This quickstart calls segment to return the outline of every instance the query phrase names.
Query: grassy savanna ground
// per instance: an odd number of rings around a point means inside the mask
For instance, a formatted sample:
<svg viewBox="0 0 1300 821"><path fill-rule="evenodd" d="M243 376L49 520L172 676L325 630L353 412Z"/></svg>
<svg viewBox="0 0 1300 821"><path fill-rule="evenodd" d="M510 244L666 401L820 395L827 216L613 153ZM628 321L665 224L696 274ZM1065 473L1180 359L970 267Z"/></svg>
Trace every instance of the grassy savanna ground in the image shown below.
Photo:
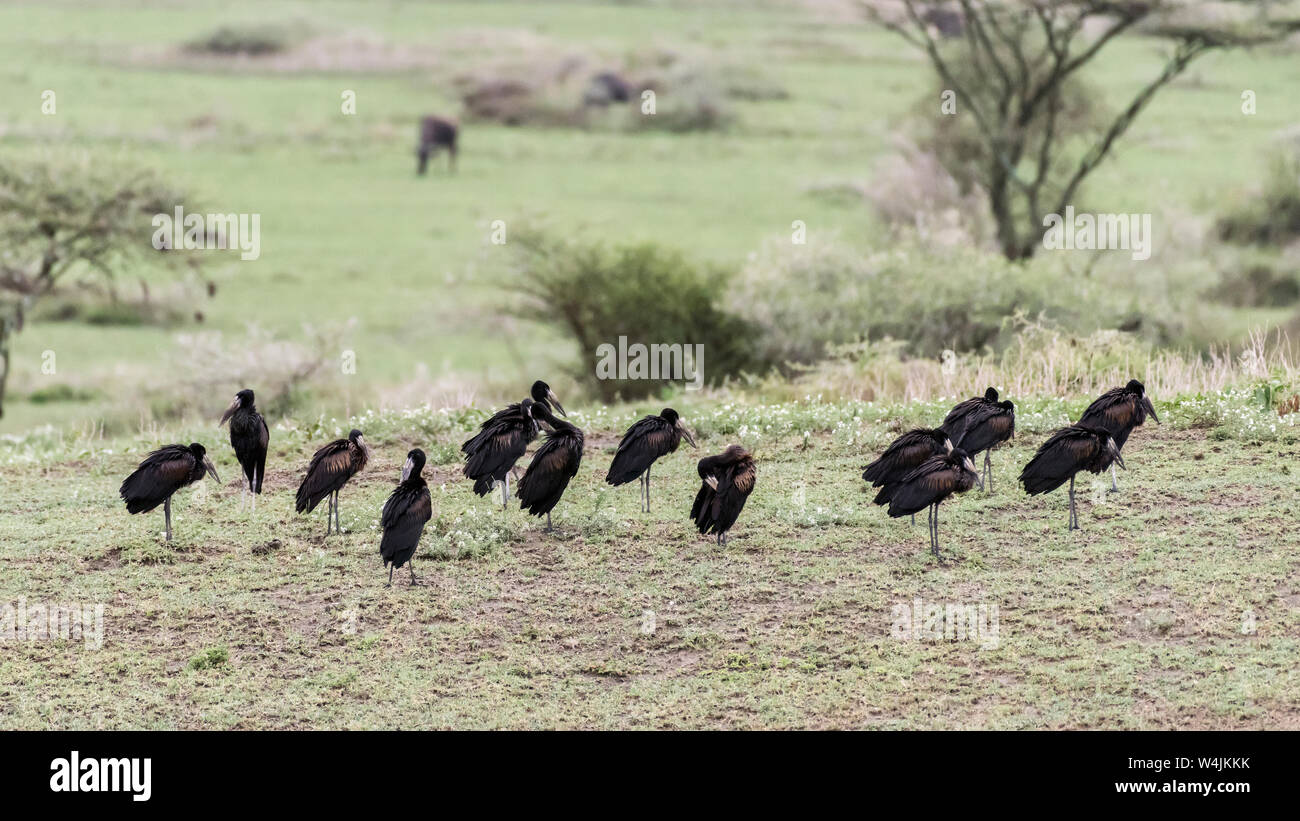
<svg viewBox="0 0 1300 821"><path fill-rule="evenodd" d="M1013 479L1047 431L1080 411L1084 400L1018 400L1020 435L994 457L995 493L972 492L941 507L942 564L928 555L924 525L892 520L870 504L860 468L903 427L941 417L947 400L893 407L805 402L766 406L701 399L676 402L701 439L701 452L684 449L655 466L653 513L639 514L634 486L610 490L602 480L620 431L647 406L573 414L589 435L583 467L557 509L555 535L544 535L538 521L473 496L453 460L475 416L424 411L274 430L265 497L254 516L236 514L237 469L223 435L210 426L104 443L36 437L5 445L0 542L6 546L0 601L104 603L106 641L97 651L74 641L13 642L0 653L0 727L20 728L1299 728L1300 559L1294 535L1299 445L1293 427L1240 407L1207 426L1202 402L1159 404L1164 426L1147 425L1129 439L1119 495L1088 475L1079 486L1081 532L1066 533L1065 493L1026 498ZM150 446L193 437L208 443L226 485L203 484L177 495L174 544L161 542L161 512L131 518L116 498L117 484ZM412 438L430 452L434 514L414 566L425 585L408 588L404 572L385 590L375 523ZM727 548L694 534L685 515L697 487L694 460L738 439L758 455L758 484ZM314 445L355 423L369 431L375 462L341 494L344 535L323 539L323 514L293 516L293 491ZM892 607L919 598L930 604L996 605L1000 642L901 640L891 637ZM1243 418L1263 432L1241 436Z"/></svg>
<svg viewBox="0 0 1300 821"><path fill-rule="evenodd" d="M933 77L923 60L893 35L818 15L800 3L412 3L312 2L150 3L16 2L0 6L0 46L8 56L0 78L0 148L14 156L84 152L157 169L186 190L202 211L255 212L262 215L262 257L254 262L216 261L207 273L220 287L212 300L196 288L181 298L179 326L85 324L36 320L17 337L10 399L0 431L21 431L46 422L74 424L107 416L134 421L133 387L153 384L181 347L174 337L181 331L216 330L237 341L249 322L295 340L304 324L357 323L338 346L358 353L353 412L367 406L367 391L401 383L424 365L431 376L494 384L532 380L547 355L538 349L551 336L505 317L500 276L509 250L487 242L490 221L541 220L559 231L612 241L650 239L684 250L690 257L736 265L767 238L787 234L794 219L806 221L813 246L836 233L867 244L885 240L884 228L864 204L813 194L815 185L867 182ZM722 134L625 133L468 124L459 175L415 179L411 151L416 117L460 108L447 78L502 54L522 33L599 60L663 46L692 56L757 67L789 98L736 104L737 122ZM1300 65L1290 53L1263 50L1210 56L1155 100L1088 190L1097 210L1211 214L1226 196L1250 187L1266 172L1266 157L1296 120ZM407 55L354 68L267 70L252 64L192 63L177 55L179 46L226 23L309 21L311 36L373 40L380 55ZM1086 73L1111 108L1120 107L1161 64L1153 40L1125 37ZM29 395L64 384L73 401L33 404ZM1240 115L1241 90L1258 93L1258 115ZM131 270L120 277L124 293L157 273ZM357 91L358 115L340 114L341 90ZM40 94L57 91L57 115L42 115ZM58 354L58 373L41 373L42 353ZM1240 327L1280 317L1253 312ZM206 315L201 326L188 319L194 308Z"/></svg>

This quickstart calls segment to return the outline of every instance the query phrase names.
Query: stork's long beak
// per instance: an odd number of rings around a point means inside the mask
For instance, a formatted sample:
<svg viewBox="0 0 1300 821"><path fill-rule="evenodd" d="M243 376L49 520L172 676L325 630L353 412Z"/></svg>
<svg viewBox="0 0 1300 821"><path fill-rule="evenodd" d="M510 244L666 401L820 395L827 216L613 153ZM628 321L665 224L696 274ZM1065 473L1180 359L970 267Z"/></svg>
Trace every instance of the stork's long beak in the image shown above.
<svg viewBox="0 0 1300 821"><path fill-rule="evenodd" d="M1126 469L1126 466L1123 460L1119 449L1115 444L1113 440L1108 440L1108 449L1115 463L1119 465L1121 469Z"/></svg>
<svg viewBox="0 0 1300 821"><path fill-rule="evenodd" d="M237 396L229 407L224 412L220 419L219 426L224 425L237 410L240 406L240 400Z"/></svg>
<svg viewBox="0 0 1300 821"><path fill-rule="evenodd" d="M559 401L553 390L548 390L547 397L548 401L556 407L560 414L567 417L567 413Z"/></svg>
<svg viewBox="0 0 1300 821"><path fill-rule="evenodd" d="M213 464L209 458L205 456L204 459L204 466L208 474L220 485L221 482Z"/></svg>
<svg viewBox="0 0 1300 821"><path fill-rule="evenodd" d="M963 465L965 469L976 476L976 482L981 491L984 490L983 478L976 469L972 459L968 458L963 460Z"/></svg>
<svg viewBox="0 0 1300 821"><path fill-rule="evenodd" d="M949 437L945 437L944 443L947 453L951 453L954 447L952 442Z"/></svg>
<svg viewBox="0 0 1300 821"><path fill-rule="evenodd" d="M1144 402L1148 412L1158 425L1160 421L1152 403L1149 397L1144 397Z"/></svg>
<svg viewBox="0 0 1300 821"><path fill-rule="evenodd" d="M403 482L407 481L410 477L414 464L412 459L408 458L405 463L402 471L401 478Z"/></svg>
<svg viewBox="0 0 1300 821"><path fill-rule="evenodd" d="M690 432L686 428L684 424L679 419L675 426L681 431L683 436L694 448L698 448L697 444Z"/></svg>
<svg viewBox="0 0 1300 821"><path fill-rule="evenodd" d="M705 483L709 485L716 492L718 485L718 479L714 476L711 475L704 478Z"/></svg>

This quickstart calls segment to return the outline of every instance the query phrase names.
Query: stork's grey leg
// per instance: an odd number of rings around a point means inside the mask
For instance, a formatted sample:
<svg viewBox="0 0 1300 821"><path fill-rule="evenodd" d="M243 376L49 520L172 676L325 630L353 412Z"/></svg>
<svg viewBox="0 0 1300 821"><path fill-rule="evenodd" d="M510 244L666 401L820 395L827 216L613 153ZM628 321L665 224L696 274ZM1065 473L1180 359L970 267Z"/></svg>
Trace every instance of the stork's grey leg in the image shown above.
<svg viewBox="0 0 1300 821"><path fill-rule="evenodd" d="M650 514L650 472L651 466L647 466L645 474L645 512Z"/></svg>
<svg viewBox="0 0 1300 821"><path fill-rule="evenodd" d="M1118 490L1115 465L1112 463L1110 470L1112 478L1112 487L1110 492L1117 492Z"/></svg>
<svg viewBox="0 0 1300 821"><path fill-rule="evenodd" d="M991 460L990 458L991 450L985 452L985 469L987 477L987 488L989 493L991 494L993 490L993 482L991 468Z"/></svg>
<svg viewBox="0 0 1300 821"><path fill-rule="evenodd" d="M341 534L341 525L339 517L339 495L340 491L334 491L334 510L335 534Z"/></svg>
<svg viewBox="0 0 1300 821"><path fill-rule="evenodd" d="M419 583L413 571L413 561L408 561L408 569L410 576L411 585L418 585Z"/></svg>
<svg viewBox="0 0 1300 821"><path fill-rule="evenodd" d="M387 588L391 588L393 571L394 568L393 565L390 565L390 572L388 581L385 587Z"/></svg>
<svg viewBox="0 0 1300 821"><path fill-rule="evenodd" d="M503 510L506 510L508 505L509 481L509 474L508 472L502 484L502 500Z"/></svg>
<svg viewBox="0 0 1300 821"><path fill-rule="evenodd" d="M168 496L165 501L164 505L165 519L165 540L169 542L172 538L172 531L170 517L170 496Z"/></svg>
<svg viewBox="0 0 1300 821"><path fill-rule="evenodd" d="M1070 531L1078 528L1077 521L1077 517L1075 503L1075 495L1074 488L1075 478L1072 474L1070 481L1070 485L1068 493L1069 501L1069 524L1067 530Z"/></svg>

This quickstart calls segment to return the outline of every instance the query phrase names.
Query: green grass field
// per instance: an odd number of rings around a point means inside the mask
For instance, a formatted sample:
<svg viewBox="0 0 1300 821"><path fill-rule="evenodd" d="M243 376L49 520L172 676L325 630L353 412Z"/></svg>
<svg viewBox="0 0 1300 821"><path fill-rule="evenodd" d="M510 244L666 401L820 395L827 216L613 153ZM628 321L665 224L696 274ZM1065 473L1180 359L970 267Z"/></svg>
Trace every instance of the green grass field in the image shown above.
<svg viewBox="0 0 1300 821"><path fill-rule="evenodd" d="M104 646L93 650L77 640L15 642L0 657L0 726L10 728L1298 728L1296 656L1300 611L1300 562L1290 536L1300 492L1291 469L1300 450L1295 434L1253 443L1224 437L1163 402L1161 428L1148 423L1127 444L1119 494L1085 474L1079 486L1081 532L1067 533L1065 492L1029 499L1013 481L1049 428L1080 408L1049 401L1023 407L1015 446L994 453L994 493L972 492L940 507L944 563L930 557L924 530L871 505L860 468L903 427L942 414L942 403L894 408L806 403L748 409L706 402L685 412L702 439L699 454L685 447L655 467L652 514L637 514L636 489L604 485L610 454L632 411L575 415L589 435L583 468L556 511L553 536L536 520L473 495L448 452L469 429L450 423L419 442L443 463L427 468L435 510L414 566L424 585L410 588L403 570L386 590L375 527L382 502L398 478L407 445L382 431L418 427L400 416L356 420L373 432L376 459L341 495L344 536L323 537L323 514L293 516L292 495L310 454L308 430L275 430L264 498L254 516L237 514L237 465L215 430L170 431L164 439L209 441L225 486L205 482L176 496L173 544L161 542L162 512L128 517L114 493L146 443L120 441L107 451L66 442L35 467L4 471L0 489L12 512L0 520L6 572L0 576L0 601L104 603ZM694 533L686 514L697 486L694 459L737 439L755 449L759 482L727 547ZM895 638L893 607L914 602L997 607L996 647L972 640Z"/></svg>
<svg viewBox="0 0 1300 821"><path fill-rule="evenodd" d="M995 492L974 491L941 507L942 563L929 556L924 525L892 520L871 504L861 468L906 427L939 422L953 397L918 402L780 401L800 388L768 382L604 408L564 378L570 344L510 314L509 249L488 240L493 220L614 244L648 239L731 268L803 219L812 246L841 239L868 250L890 248L891 233L867 203L815 194L815 185L869 183L932 79L928 65L890 33L817 15L799 2L359 2L96 3L57 0L0 5L0 152L19 159L72 154L151 167L189 192L199 211L260 213L262 254L255 262L216 259L204 272L217 292L147 267L120 272L118 290L133 295L143 279L178 315L163 324L91 324L39 316L17 335L0 442L0 605L72 602L104 605L103 647L72 640L5 641L0 610L0 729L197 728L1300 728L1300 560L1295 533L1299 413L1281 419L1245 394L1155 396L1165 426L1138 429L1126 447L1118 495L1089 475L1079 488L1081 532L1067 533L1065 492L1026 498L1014 478L1050 430L1077 416L1090 396L1017 396L1019 438L994 454ZM497 55L486 45L525 36L600 60L660 48L761 69L788 97L735 103L736 122L721 132L683 134L465 124L459 173L414 176L417 117L460 110L448 78ZM1097 211L1151 211L1168 223L1202 225L1262 180L1270 153L1296 136L1300 66L1293 49L1211 54L1158 96L1087 188ZM355 350L358 368L298 413L274 416L266 491L255 514L238 513L238 468L217 418L240 383L197 397L183 419L156 412L152 397L185 360L187 334L215 330L232 349L253 327L297 343L326 328L328 361ZM582 470L556 510L554 535L518 510L475 497L459 472L457 448L489 408L548 378L588 437ZM179 46L226 23L305 22L312 36L379 43L379 65L281 68L186 61ZM162 541L162 513L127 516L116 489L148 450L173 441L206 443L225 483L203 482L174 498L175 541ZM414 565L424 584L411 589L402 570L389 590L377 551L379 512L412 445L427 450L434 512ZM758 486L725 549L693 532L686 514L698 485L694 461L738 440L758 457ZM640 515L632 486L612 490L602 480L623 428L670 403L701 439L654 467L654 512ZM314 449L355 425L366 431L376 458L342 493L343 536L323 537L323 514L294 516L292 495ZM894 607L915 602L998 608L997 643L896 638ZM1108 107L1120 108L1162 64L1155 40L1126 35L1086 72ZM1215 257L1175 246L1162 264L1197 292ZM1230 311L1234 332L1293 317L1294 307ZM1240 114L1241 90L1257 92L1258 114ZM356 91L357 115L340 113L342 91ZM43 90L57 92L57 114L41 114ZM444 389L471 407L437 408ZM43 352L57 353L57 373L41 372Z"/></svg>

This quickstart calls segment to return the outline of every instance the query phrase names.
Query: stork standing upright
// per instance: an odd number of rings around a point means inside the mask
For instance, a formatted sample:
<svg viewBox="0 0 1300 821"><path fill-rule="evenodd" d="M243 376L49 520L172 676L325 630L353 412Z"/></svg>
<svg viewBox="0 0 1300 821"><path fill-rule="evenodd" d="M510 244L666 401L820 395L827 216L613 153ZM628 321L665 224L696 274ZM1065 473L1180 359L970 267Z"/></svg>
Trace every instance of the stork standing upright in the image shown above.
<svg viewBox="0 0 1300 821"><path fill-rule="evenodd" d="M164 504L166 541L172 540L170 501L176 491L203 478L206 473L220 484L220 480L203 446L197 442L187 446L180 444L166 445L150 453L122 483L119 492L130 514L153 511L159 504Z"/></svg>
<svg viewBox="0 0 1300 821"><path fill-rule="evenodd" d="M543 444L537 451L517 486L520 508L535 516L547 515L547 533L552 530L551 513L580 467L584 444L584 435L579 428L554 416L546 407L535 403L532 413L551 428Z"/></svg>
<svg viewBox="0 0 1300 821"><path fill-rule="evenodd" d="M474 493L485 497L497 483L501 485L503 510L507 508L509 492L509 476L517 461L525 454L527 447L538 435L539 427L531 408L540 408L549 411L552 405L562 414L567 415L552 389L544 381L538 380L531 386L530 397L521 402L508 405L483 422L478 433L462 444L461 449L465 456L464 475L474 481Z"/></svg>
<svg viewBox="0 0 1300 821"><path fill-rule="evenodd" d="M1075 475L1084 470L1096 474L1115 464L1125 468L1117 441L1103 428L1079 423L1058 430L1040 447L1021 473L1019 479L1029 496L1052 491L1069 481L1069 521L1067 530L1079 529L1074 491Z"/></svg>
<svg viewBox="0 0 1300 821"><path fill-rule="evenodd" d="M265 420L255 407L254 392L250 389L243 389L236 394L233 402L222 415L219 425L229 422L230 441L245 477L245 484L241 490L240 505L242 509L246 493L251 498L251 509L256 511L256 497L261 494L269 436L269 432Z"/></svg>
<svg viewBox="0 0 1300 821"><path fill-rule="evenodd" d="M973 459L983 452L984 456L983 474L985 478L984 487L990 494L994 490L990 456L992 449L1014 437L1015 421L1015 406L1010 400L999 402L999 394L995 388L989 387L983 397L975 397L964 401L955 406L945 418L941 427L951 438L954 446L967 452Z"/></svg>
<svg viewBox="0 0 1300 821"><path fill-rule="evenodd" d="M880 494L889 502L888 515L895 518L916 513L925 508L929 507L929 527L931 551L936 558L940 558L938 527L938 509L940 504L952 495L965 492L982 481L969 455L961 448L954 448L949 453L932 456L901 480L884 486Z"/></svg>
<svg viewBox="0 0 1300 821"><path fill-rule="evenodd" d="M332 529L338 533L342 532L338 517L338 493L346 483L366 466L371 454L360 430L352 429L347 438L336 440L322 447L314 455L296 494L296 509L298 513L312 512L322 499L329 498L329 505L327 513L327 537Z"/></svg>
<svg viewBox="0 0 1300 821"><path fill-rule="evenodd" d="M607 483L614 486L625 484L636 478L640 480L643 512L650 512L650 470L654 462L663 456L676 452L683 437L694 447L699 447L675 410L666 407L658 416L646 416L629 427L619 445L606 476Z"/></svg>
<svg viewBox="0 0 1300 821"><path fill-rule="evenodd" d="M1091 403L1079 420L1079 424L1088 425L1106 430L1114 440L1117 450L1121 450L1134 428L1143 424L1148 414L1159 424L1159 419L1142 383L1131 379L1124 387L1114 388L1104 393ZM1110 467L1112 482L1111 492L1117 492L1118 488L1113 461Z"/></svg>
<svg viewBox="0 0 1300 821"><path fill-rule="evenodd" d="M387 587L391 587L393 570L407 564L412 586L419 584L413 571L413 557L424 529L432 514L431 499L427 484L421 474L426 461L425 453L419 448L409 451L401 476L401 480L384 505L381 515L381 526L383 530L379 550L385 565L390 570Z"/></svg>

